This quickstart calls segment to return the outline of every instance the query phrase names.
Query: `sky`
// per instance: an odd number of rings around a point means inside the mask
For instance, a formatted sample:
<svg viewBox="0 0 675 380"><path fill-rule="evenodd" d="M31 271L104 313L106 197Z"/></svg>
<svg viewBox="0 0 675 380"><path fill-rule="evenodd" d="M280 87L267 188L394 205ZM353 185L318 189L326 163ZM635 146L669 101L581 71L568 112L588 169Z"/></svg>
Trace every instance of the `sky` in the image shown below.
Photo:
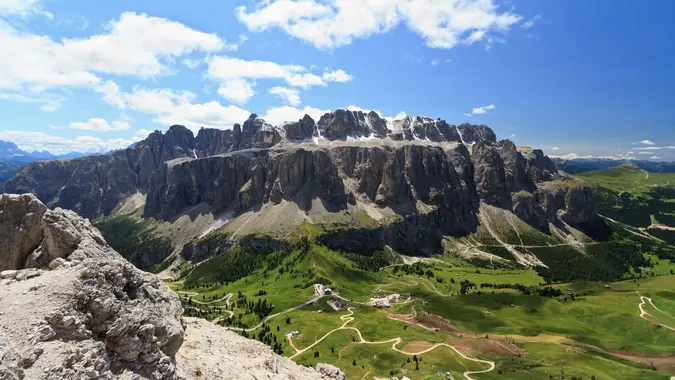
<svg viewBox="0 0 675 380"><path fill-rule="evenodd" d="M385 117L409 115L446 119L450 124L487 124L502 138L544 150L547 154L566 157L604 157L675 161L675 25L671 19L675 3L669 0L643 2L623 0L508 0L153 0L0 0L0 140L13 141L26 150L101 152L125 147L155 131L180 123L197 132L200 127L228 129L255 113L274 124L297 120L308 114L317 120L323 113L340 108L375 110Z"/></svg>

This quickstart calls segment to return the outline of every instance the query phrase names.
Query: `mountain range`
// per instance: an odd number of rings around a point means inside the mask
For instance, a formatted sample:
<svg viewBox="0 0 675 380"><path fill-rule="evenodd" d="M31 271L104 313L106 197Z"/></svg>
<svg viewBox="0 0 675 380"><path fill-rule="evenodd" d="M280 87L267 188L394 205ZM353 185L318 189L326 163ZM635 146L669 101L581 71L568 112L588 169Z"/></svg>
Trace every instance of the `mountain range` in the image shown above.
<svg viewBox="0 0 675 380"><path fill-rule="evenodd" d="M180 252L191 261L201 259L215 249L206 239L217 232L227 237L218 241L222 249L255 236L255 248L265 250L264 246L278 247L286 237L305 223L329 230L323 237L324 243L334 249L367 252L387 247L411 255L428 255L442 251L445 236L467 236L478 229L483 205L507 210L535 229L548 233L554 228L581 227L597 219L591 188L560 175L553 162L539 150L518 147L509 140L498 141L494 132L485 125L452 125L442 120L409 116L392 122L374 113L339 110L324 115L317 121L307 116L296 122L273 126L254 114L231 130L201 129L196 136L184 126L172 126L165 134L157 131L131 148L106 154L66 160L32 162L0 189L7 193L32 193L51 207L57 206L73 210L87 218L99 220L133 210L139 218L160 225L156 232L171 242L165 249L155 249L151 259L142 255L133 263L142 267L158 264L172 252ZM127 257L139 254L133 252L125 252ZM521 256L515 261L526 262Z"/></svg>
<svg viewBox="0 0 675 380"><path fill-rule="evenodd" d="M19 148L15 143L7 141L0 140L0 182L6 181L14 176L17 171L24 165L30 162L45 160L52 160L82 157L88 155L87 153L73 152L61 155L56 155L46 151L39 151L27 152Z"/></svg>

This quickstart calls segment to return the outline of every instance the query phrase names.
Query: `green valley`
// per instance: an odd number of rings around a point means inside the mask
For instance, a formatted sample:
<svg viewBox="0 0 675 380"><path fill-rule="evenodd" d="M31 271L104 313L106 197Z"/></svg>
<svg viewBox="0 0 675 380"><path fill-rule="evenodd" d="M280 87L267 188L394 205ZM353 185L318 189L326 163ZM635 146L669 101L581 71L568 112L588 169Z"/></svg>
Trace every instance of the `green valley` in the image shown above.
<svg viewBox="0 0 675 380"><path fill-rule="evenodd" d="M596 252L597 244L586 242L588 250L579 251L578 241L566 245L544 240L530 229L517 223L520 239L514 246L526 255L536 249L543 260L556 256L577 262L570 267L590 276L569 281L552 281L546 268L531 269L505 261L492 263L476 254L470 257L464 251L488 250L489 239L479 234L460 240L447 242L446 253L423 259L389 255L390 264L381 267L369 267L349 254L330 250L315 241L321 231L300 232L298 240L287 248L264 256L245 254L238 247L190 269L184 266L182 278L170 284L182 297L187 315L202 317L245 336L263 341L277 351L303 365L332 364L342 369L349 378L406 376L412 379L445 377L483 379L563 379L663 379L667 375L675 375L675 330L675 296L662 290L675 288L675 260L659 258L647 250L639 254L641 259L594 277L582 267L595 264L599 268L607 264L608 256ZM615 234L613 244L623 248L639 243L641 238ZM504 225L500 225L495 217L492 224L499 240L515 243ZM371 306L371 298L396 297L395 301L382 308ZM228 267L249 265L253 268L249 275L234 276ZM331 289L331 295L316 294L314 283ZM260 312L261 305L272 305L271 309ZM642 299L652 300L641 306ZM649 315L641 316L642 307Z"/></svg>

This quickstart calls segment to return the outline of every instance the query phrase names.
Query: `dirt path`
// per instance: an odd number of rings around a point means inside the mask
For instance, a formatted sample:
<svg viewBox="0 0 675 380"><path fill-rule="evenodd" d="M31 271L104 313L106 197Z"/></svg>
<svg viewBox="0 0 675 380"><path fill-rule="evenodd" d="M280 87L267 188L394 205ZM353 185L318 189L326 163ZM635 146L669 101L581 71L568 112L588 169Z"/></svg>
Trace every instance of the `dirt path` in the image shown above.
<svg viewBox="0 0 675 380"><path fill-rule="evenodd" d="M390 340L375 342L371 342L364 339L359 329L346 325L355 320L354 315L353 307L349 307L347 313L339 318L344 322L342 326L332 330L311 345L301 350L297 350L293 344L290 336L286 337L297 352L289 358L293 359L316 346L322 341L335 332L343 330L351 330L356 332L359 338L356 344L363 344L378 345L391 343L392 345L390 349L399 353L410 356L421 355L430 352L439 347L448 347L466 360L489 365L489 368L481 371L467 371L462 374L466 380L476 380L470 375L489 372L495 369L495 362L472 358L465 355L453 346L443 343L434 344L430 347L418 352L409 352L402 350L396 347L403 341L399 336Z"/></svg>
<svg viewBox="0 0 675 380"><path fill-rule="evenodd" d="M674 319L674 317L667 313L661 310L653 304L653 302L651 298L643 296L640 296L640 302L638 306L640 313L640 317L651 322L656 323L661 326L670 330L675 331L675 327L669 326L659 322L653 315L647 312L644 308L648 303L656 310Z"/></svg>
<svg viewBox="0 0 675 380"><path fill-rule="evenodd" d="M226 301L226 305L229 306L230 300L233 295L233 293L228 293L223 297L219 299L211 301L206 302L193 299L191 299L192 302L201 305L210 305L216 303L223 302L221 301ZM193 297L198 295L199 294L195 293L179 292Z"/></svg>

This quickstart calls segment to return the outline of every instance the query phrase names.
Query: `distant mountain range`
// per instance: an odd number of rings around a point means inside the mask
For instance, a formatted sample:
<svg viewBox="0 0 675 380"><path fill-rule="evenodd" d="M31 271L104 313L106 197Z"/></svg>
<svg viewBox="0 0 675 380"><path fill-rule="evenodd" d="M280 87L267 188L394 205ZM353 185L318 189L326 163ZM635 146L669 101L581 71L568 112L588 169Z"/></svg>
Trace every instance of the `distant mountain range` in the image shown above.
<svg viewBox="0 0 675 380"><path fill-rule="evenodd" d="M0 159L7 160L19 164L23 164L36 161L61 159L70 158L77 158L89 155L88 153L72 152L61 155L56 155L46 151L41 151L27 152L19 148L15 143L7 141L0 140Z"/></svg>
<svg viewBox="0 0 675 380"><path fill-rule="evenodd" d="M27 152L19 148L15 143L7 141L0 140L0 183L13 177L16 172L24 165L31 162L48 160L52 160L83 157L89 154L86 153L72 152L61 155L56 155L46 151L41 151Z"/></svg>
<svg viewBox="0 0 675 380"><path fill-rule="evenodd" d="M657 162L641 160L622 160L600 159L570 159L552 158L553 161L557 168L569 174L576 174L590 171L607 169L627 164L632 164L641 169L654 173L675 173L675 162Z"/></svg>

